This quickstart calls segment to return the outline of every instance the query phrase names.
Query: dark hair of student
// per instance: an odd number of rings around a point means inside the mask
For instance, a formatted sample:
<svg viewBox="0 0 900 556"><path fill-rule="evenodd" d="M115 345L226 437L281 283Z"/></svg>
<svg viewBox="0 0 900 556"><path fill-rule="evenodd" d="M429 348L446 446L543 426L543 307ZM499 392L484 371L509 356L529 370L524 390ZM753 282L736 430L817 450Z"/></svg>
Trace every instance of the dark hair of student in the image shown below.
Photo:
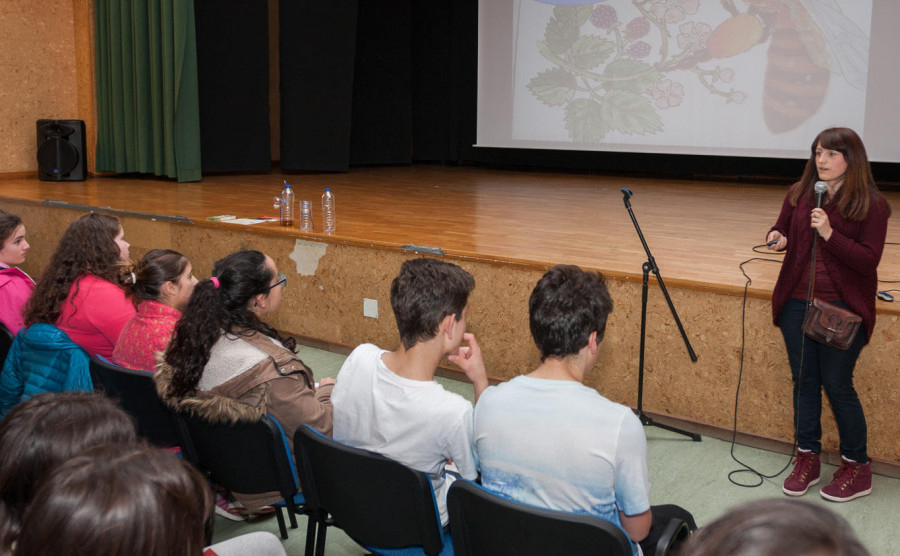
<svg viewBox="0 0 900 556"><path fill-rule="evenodd" d="M471 274L454 264L427 258L405 260L398 275L392 282L390 290L391 304L404 349L409 349L418 342L434 337L442 320L449 315L455 314L458 322L462 317L462 313L468 302L468 297L475 285L475 281Z"/></svg>
<svg viewBox="0 0 900 556"><path fill-rule="evenodd" d="M87 448L102 444L136 442L134 423L113 401L99 394L79 392L39 394L14 407L0 424L0 554L4 553L19 530L20 519L40 482L54 467L78 454Z"/></svg>
<svg viewBox="0 0 900 556"><path fill-rule="evenodd" d="M268 294L275 273L266 264L265 255L258 251L247 250L234 253L216 262L212 274L220 282L217 288L210 279L201 281L196 285L187 306L175 328L173 335L165 354L165 361L175 369L168 394L176 399L194 394L213 347L223 332L238 335L250 335L256 331L278 340L288 349L294 349L296 342L293 338L280 336L276 330L261 320L250 308L251 301L259 294Z"/></svg>
<svg viewBox="0 0 900 556"><path fill-rule="evenodd" d="M39 322L55 324L60 316L62 304L67 298L73 284L82 276L89 273L115 284L122 284L121 277L122 265L119 248L114 240L121 228L118 217L99 213L90 213L80 217L71 223L64 233L46 269L36 283L34 291L27 304L24 316L26 326Z"/></svg>
<svg viewBox="0 0 900 556"><path fill-rule="evenodd" d="M187 555L200 556L204 549L204 528L212 515L212 494L204 478L187 463L170 453L144 445L106 445L92 448L56 468L39 489L23 517L23 525L16 549L15 556L34 556L50 554L90 554L94 556L116 556L126 554L149 556Z"/></svg>
<svg viewBox="0 0 900 556"><path fill-rule="evenodd" d="M130 285L136 297L145 300L157 300L163 285L168 282L178 280L189 264L189 260L182 254L173 250L165 249L152 249L133 267L126 267L126 281L131 282L130 272L134 272L134 281Z"/></svg>
<svg viewBox="0 0 900 556"><path fill-rule="evenodd" d="M801 500L785 499L764 499L741 505L729 511L713 522L695 532L686 546L678 553L682 556L780 556L786 554L801 556L867 556L869 553L856 536L846 520L821 505Z"/></svg>
<svg viewBox="0 0 900 556"><path fill-rule="evenodd" d="M20 225L24 224L19 216L0 210L0 250L4 247L5 243Z"/></svg>
<svg viewBox="0 0 900 556"><path fill-rule="evenodd" d="M839 152L844 156L847 166L843 182L836 198L842 216L847 220L861 221L867 218L871 197L884 199L875 182L864 144L856 132L848 128L830 128L821 132L812 143L810 155L800 181L792 186L790 202L795 207L799 198L805 195L811 199L815 198L814 185L819 179L815 153L820 144L822 148ZM890 206L885 200L885 205L889 216L891 212Z"/></svg>
<svg viewBox="0 0 900 556"><path fill-rule="evenodd" d="M548 270L538 282L530 297L529 308L531 334L540 352L542 361L549 357L560 358L575 354L587 345L591 332L597 332L597 343L603 339L608 316L614 307L603 276L600 272L590 272L571 265L557 265Z"/></svg>

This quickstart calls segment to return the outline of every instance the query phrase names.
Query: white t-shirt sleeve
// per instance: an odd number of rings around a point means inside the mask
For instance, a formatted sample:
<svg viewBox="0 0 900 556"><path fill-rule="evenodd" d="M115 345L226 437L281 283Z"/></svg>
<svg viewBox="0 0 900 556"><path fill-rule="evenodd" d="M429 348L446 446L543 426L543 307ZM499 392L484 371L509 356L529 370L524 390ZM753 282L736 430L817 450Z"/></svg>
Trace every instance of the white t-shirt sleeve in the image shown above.
<svg viewBox="0 0 900 556"><path fill-rule="evenodd" d="M615 495L617 506L625 515L630 516L641 514L650 508L649 491L650 491L649 474L647 463L647 446L645 433L639 419L628 411L624 416L620 426L618 437L618 449L616 454L615 489Z"/></svg>
<svg viewBox="0 0 900 556"><path fill-rule="evenodd" d="M447 441L447 451L458 469L461 476L469 480L475 480L478 474L477 467L473 451L474 427L474 417L471 405L464 401L468 406L461 416L456 426L452 428Z"/></svg>

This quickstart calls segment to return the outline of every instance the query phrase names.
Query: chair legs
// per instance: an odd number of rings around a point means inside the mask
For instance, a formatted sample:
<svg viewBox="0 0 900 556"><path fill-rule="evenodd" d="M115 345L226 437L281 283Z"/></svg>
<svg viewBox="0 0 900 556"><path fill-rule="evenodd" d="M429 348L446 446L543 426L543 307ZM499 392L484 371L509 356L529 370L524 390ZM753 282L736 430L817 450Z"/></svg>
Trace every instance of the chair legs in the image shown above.
<svg viewBox="0 0 900 556"><path fill-rule="evenodd" d="M327 525L325 521L325 515L321 516L317 516L316 523L317 527L316 540L316 556L324 556L324 552L326 539Z"/></svg>
<svg viewBox="0 0 900 556"><path fill-rule="evenodd" d="M280 506L276 506L276 516L279 528L280 535L283 540L288 539L288 535L284 520L283 511Z"/></svg>
<svg viewBox="0 0 900 556"><path fill-rule="evenodd" d="M317 527L317 522L312 514L308 514L307 517L308 522L307 526L306 539L305 556L313 556L315 547Z"/></svg>

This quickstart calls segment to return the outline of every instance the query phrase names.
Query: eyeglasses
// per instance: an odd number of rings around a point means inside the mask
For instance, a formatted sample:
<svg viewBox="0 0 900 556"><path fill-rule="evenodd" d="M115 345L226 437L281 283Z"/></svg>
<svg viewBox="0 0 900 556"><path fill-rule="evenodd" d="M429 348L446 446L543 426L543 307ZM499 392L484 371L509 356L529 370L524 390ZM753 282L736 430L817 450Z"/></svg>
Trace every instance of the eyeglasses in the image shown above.
<svg viewBox="0 0 900 556"><path fill-rule="evenodd" d="M286 285L287 278L286 277L283 273L279 273L278 275L279 279L278 281L271 285L268 289L270 290L280 285L284 288Z"/></svg>

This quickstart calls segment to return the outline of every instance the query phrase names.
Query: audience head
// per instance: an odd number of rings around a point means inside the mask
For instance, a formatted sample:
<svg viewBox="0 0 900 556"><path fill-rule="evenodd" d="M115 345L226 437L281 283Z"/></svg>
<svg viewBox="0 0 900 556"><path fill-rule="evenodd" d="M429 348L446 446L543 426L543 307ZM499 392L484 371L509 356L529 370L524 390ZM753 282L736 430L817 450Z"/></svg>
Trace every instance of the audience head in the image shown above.
<svg viewBox="0 0 900 556"><path fill-rule="evenodd" d="M475 285L475 281L471 274L454 264L427 258L405 260L397 277L392 282L390 292L391 304L404 348L409 349L419 342L428 340L436 336L440 323L448 316L453 314L458 322L461 318L468 302L468 297Z"/></svg>
<svg viewBox="0 0 900 556"><path fill-rule="evenodd" d="M819 504L783 498L759 500L736 507L705 527L694 533L688 543L679 553L685 556L717 556L725 554L732 556L780 556L786 554L801 556L867 556L868 552L856 537L849 524L841 517Z"/></svg>
<svg viewBox="0 0 900 556"><path fill-rule="evenodd" d="M282 337L271 327L260 320L260 316L272 312L279 307L284 282L279 275L273 259L258 251L247 250L234 253L216 262L213 269L212 278L197 283L165 353L165 361L175 369L168 394L179 399L195 392L204 368L209 359L210 351L223 332L242 334L260 332L278 340L290 350L297 344L293 338Z"/></svg>
<svg viewBox="0 0 900 556"><path fill-rule="evenodd" d="M548 358L563 358L576 354L588 344L591 333L596 332L596 343L600 343L604 335L608 316L614 307L603 276L598 272L590 272L571 265L557 265L547 271L534 288L529 301L530 327L532 336L540 352L542 361Z"/></svg>
<svg viewBox="0 0 900 556"><path fill-rule="evenodd" d="M204 528L212 514L212 494L203 477L186 463L170 453L142 445L106 445L93 448L59 466L42 484L24 515L15 556L34 556L50 554L89 554L95 556L112 556L131 554L146 556L202 555L204 547Z"/></svg>
<svg viewBox="0 0 900 556"><path fill-rule="evenodd" d="M28 243L25 239L26 232L25 227L20 217L0 210L0 263L10 266L19 265L24 263L27 251L30 247Z"/></svg>
<svg viewBox="0 0 900 556"><path fill-rule="evenodd" d="M155 249L150 251L133 267L131 279L135 296L142 300L152 300L160 302L180 310L184 309L198 280L193 276L193 268L189 260L183 254L167 249Z"/></svg>
<svg viewBox="0 0 900 556"><path fill-rule="evenodd" d="M61 312L61 306L68 296L72 286L79 277L86 274L92 274L107 281L119 284L123 283L121 276L124 262L128 259L129 245L124 239L124 230L115 216L99 213L89 213L78 218L69 225L59 242L48 266L36 284L35 289L28 303L24 321L29 325L38 322L55 324Z"/></svg>
<svg viewBox="0 0 900 556"><path fill-rule="evenodd" d="M0 545L6 546L18 528L18 524L40 481L56 466L88 448L102 444L136 442L135 428L130 418L109 399L99 394L76 392L38 395L14 407L0 424L0 513Z"/></svg>

